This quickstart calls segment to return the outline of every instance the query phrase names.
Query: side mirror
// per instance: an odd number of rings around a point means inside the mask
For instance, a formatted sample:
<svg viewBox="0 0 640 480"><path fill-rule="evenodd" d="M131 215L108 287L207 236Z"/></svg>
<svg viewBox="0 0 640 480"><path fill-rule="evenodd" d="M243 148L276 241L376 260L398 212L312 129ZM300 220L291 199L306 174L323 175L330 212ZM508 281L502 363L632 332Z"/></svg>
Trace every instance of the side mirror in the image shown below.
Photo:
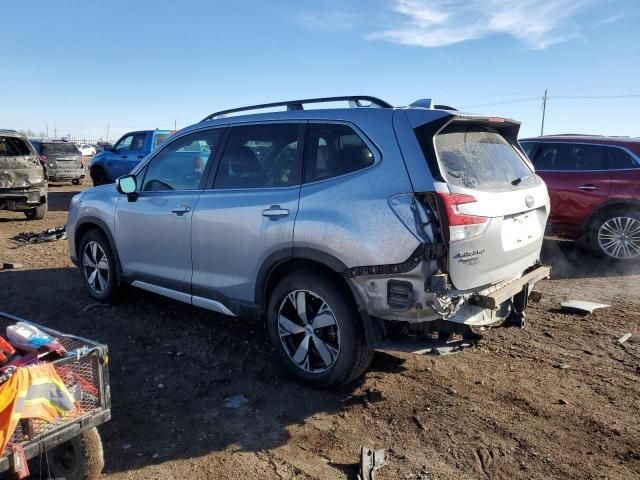
<svg viewBox="0 0 640 480"><path fill-rule="evenodd" d="M126 175L116 179L116 187L119 192L127 195L129 201L134 201L137 199L136 188L137 188L136 179L134 175Z"/></svg>

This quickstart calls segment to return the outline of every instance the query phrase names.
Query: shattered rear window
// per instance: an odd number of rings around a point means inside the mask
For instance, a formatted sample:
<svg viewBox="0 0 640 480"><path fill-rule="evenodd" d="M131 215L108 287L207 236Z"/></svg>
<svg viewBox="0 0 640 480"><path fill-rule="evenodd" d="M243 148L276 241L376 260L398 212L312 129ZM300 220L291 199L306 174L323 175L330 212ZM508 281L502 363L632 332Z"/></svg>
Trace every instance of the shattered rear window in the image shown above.
<svg viewBox="0 0 640 480"><path fill-rule="evenodd" d="M452 124L435 137L436 151L447 182L452 185L484 191L499 191L515 189L536 182L535 176L514 148L499 132L492 128L478 125L472 126L460 124Z"/></svg>
<svg viewBox="0 0 640 480"><path fill-rule="evenodd" d="M30 155L31 152L28 146L22 139L14 137L6 137L2 136L0 139L0 156L2 157L23 156Z"/></svg>
<svg viewBox="0 0 640 480"><path fill-rule="evenodd" d="M79 150L73 144L67 143L49 143L47 144L43 144L43 153L47 155L58 154L80 155Z"/></svg>

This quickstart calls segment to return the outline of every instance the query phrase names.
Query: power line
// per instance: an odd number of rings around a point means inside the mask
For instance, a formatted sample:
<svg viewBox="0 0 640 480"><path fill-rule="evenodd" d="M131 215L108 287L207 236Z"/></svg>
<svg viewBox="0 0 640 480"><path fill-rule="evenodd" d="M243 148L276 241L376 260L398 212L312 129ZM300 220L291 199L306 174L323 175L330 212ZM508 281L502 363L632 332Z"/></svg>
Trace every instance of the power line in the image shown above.
<svg viewBox="0 0 640 480"><path fill-rule="evenodd" d="M558 99L617 99L640 98L640 94L624 94L620 95L559 95L547 96L547 100ZM529 97L525 98L489 103L471 105L460 107L462 109L491 106L511 104L530 102L539 100L539 97Z"/></svg>

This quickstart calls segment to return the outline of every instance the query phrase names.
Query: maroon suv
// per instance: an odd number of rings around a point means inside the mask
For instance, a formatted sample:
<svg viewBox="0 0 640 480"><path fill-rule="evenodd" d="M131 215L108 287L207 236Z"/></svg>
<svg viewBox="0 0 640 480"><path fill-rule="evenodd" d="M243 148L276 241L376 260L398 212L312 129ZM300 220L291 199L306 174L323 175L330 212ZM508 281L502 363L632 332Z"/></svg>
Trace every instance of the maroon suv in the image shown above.
<svg viewBox="0 0 640 480"><path fill-rule="evenodd" d="M524 139L519 142L534 164L536 172L546 181L551 201L550 226L555 234L561 237L574 239L593 252L606 257L619 260L628 260L640 256L640 138L569 135L558 135Z"/></svg>

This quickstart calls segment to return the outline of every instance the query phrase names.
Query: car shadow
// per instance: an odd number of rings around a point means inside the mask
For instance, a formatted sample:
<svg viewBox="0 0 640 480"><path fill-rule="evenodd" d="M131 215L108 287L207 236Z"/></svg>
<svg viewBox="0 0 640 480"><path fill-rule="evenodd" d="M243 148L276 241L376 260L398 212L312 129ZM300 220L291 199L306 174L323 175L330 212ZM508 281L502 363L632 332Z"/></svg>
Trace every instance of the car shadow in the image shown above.
<svg viewBox="0 0 640 480"><path fill-rule="evenodd" d="M599 277L624 276L640 274L640 261L635 260L623 261L614 261L601 258L578 247L577 242L550 237L545 237L543 244L541 255L542 262L552 266L552 279L586 278Z"/></svg>
<svg viewBox="0 0 640 480"><path fill-rule="evenodd" d="M73 196L79 193L84 189L83 186L76 186L71 190L60 190L61 184L50 184L48 191L48 211L68 211L71 200Z"/></svg>
<svg viewBox="0 0 640 480"><path fill-rule="evenodd" d="M111 305L97 303L88 297L77 270L72 268L29 271L12 271L0 275L0 289L3 293L3 310L49 327L100 341L108 345L113 419L99 428L103 439L107 473L127 471L176 459L187 459L230 448L258 452L286 444L290 437L289 426L305 423L311 417L320 413L331 414L350 408L355 404L380 401L375 392L362 391L362 379L333 391L309 387L291 378L276 358L261 323L216 315L210 312L135 289L125 289L117 304ZM378 352L367 375L403 370L402 360L386 353ZM230 405L230 399L239 400L236 405Z"/></svg>

